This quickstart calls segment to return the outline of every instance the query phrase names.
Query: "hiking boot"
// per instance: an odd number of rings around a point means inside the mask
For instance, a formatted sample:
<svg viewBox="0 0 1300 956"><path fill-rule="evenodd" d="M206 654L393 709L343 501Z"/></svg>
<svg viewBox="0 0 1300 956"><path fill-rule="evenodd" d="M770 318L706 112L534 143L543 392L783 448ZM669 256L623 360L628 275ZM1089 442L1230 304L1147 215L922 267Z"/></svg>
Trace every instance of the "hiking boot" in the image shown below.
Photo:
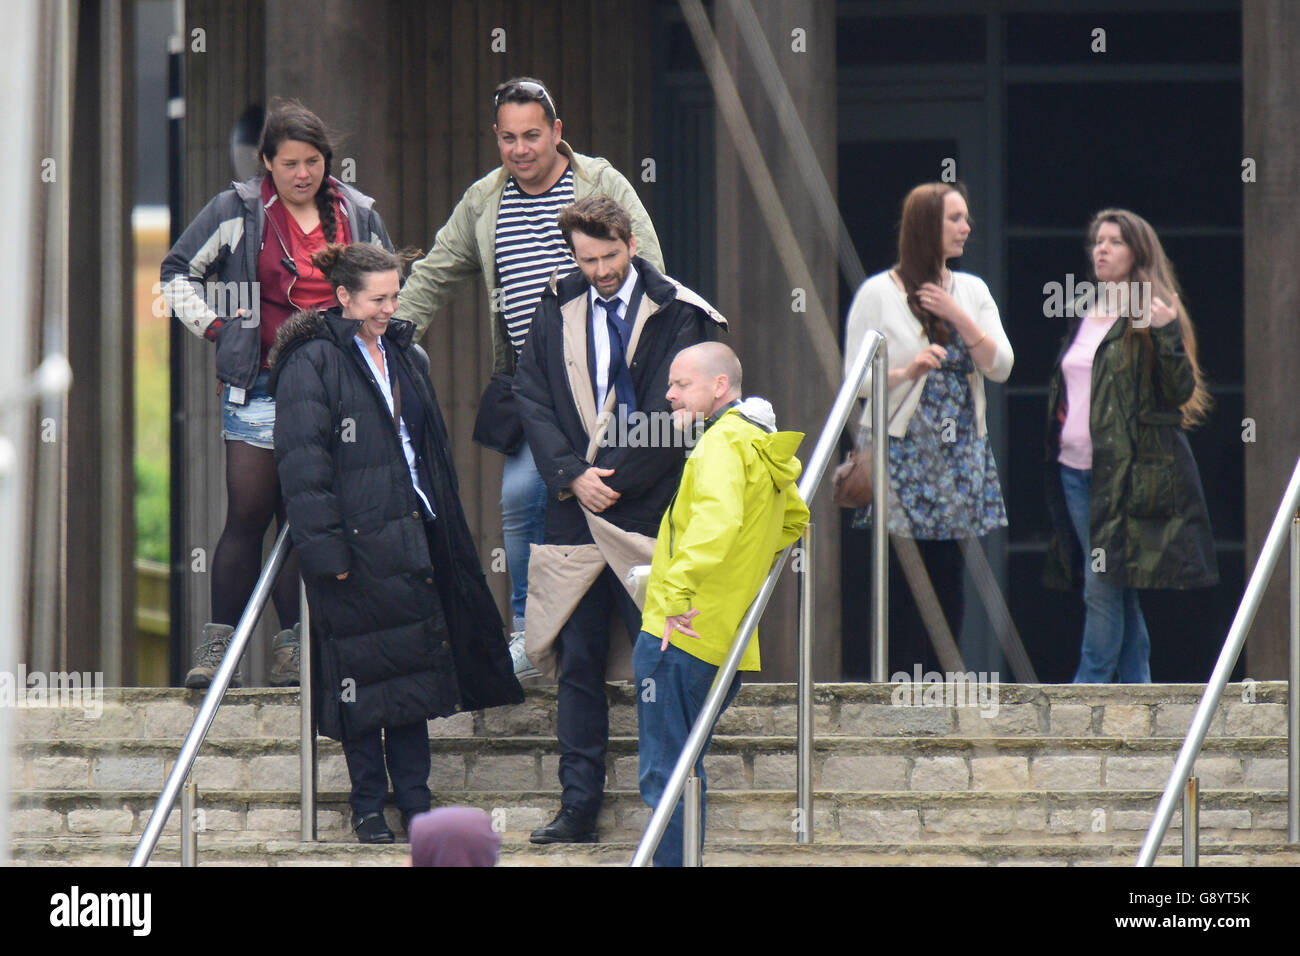
<svg viewBox="0 0 1300 956"><path fill-rule="evenodd" d="M272 643L272 664L269 676L271 687L291 687L299 685L301 652L300 637L300 625L295 624L293 628L283 630L277 634Z"/></svg>
<svg viewBox="0 0 1300 956"><path fill-rule="evenodd" d="M193 689L203 689L209 687L219 668L233 636L234 628L228 625L209 623L202 627L202 642L196 650L194 665L186 675L184 686ZM241 686L237 670L233 675L229 687L236 688Z"/></svg>
<svg viewBox="0 0 1300 956"><path fill-rule="evenodd" d="M512 632L509 648L515 676L520 680L528 678L541 676L540 670L530 663L526 655L525 648L525 635L523 631Z"/></svg>

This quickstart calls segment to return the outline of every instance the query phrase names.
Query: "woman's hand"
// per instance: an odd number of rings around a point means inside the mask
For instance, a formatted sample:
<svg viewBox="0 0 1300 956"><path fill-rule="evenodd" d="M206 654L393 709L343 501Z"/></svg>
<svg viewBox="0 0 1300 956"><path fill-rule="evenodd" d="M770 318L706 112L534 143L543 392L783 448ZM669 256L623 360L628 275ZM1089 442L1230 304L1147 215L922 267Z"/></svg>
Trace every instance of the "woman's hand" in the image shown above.
<svg viewBox="0 0 1300 956"><path fill-rule="evenodd" d="M1159 297L1153 297L1150 308L1150 324L1157 328L1163 327L1176 319L1178 312L1178 297L1176 293L1172 297L1172 305L1168 304Z"/></svg>
<svg viewBox="0 0 1300 956"><path fill-rule="evenodd" d="M960 331L962 327L973 323L965 311L947 291L934 282L926 282L918 288L917 294L923 307L937 317L944 319L958 326Z"/></svg>
<svg viewBox="0 0 1300 956"><path fill-rule="evenodd" d="M939 368L941 364L947 357L947 350L940 345L931 343L917 354L905 369L906 377L910 380L916 380L922 375Z"/></svg>

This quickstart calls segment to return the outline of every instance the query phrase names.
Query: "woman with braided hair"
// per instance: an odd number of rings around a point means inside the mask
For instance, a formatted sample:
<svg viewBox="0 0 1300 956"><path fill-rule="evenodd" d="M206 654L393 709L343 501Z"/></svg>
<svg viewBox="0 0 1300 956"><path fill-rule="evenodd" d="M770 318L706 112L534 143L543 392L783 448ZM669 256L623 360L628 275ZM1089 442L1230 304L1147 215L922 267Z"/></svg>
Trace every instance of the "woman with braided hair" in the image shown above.
<svg viewBox="0 0 1300 956"><path fill-rule="evenodd" d="M285 513L273 455L274 400L267 390L268 356L279 328L299 309L327 308L335 302L332 288L311 257L331 243L366 242L393 248L371 198L330 176L333 148L327 128L315 114L295 100L275 100L269 107L258 150L266 171L215 196L183 232L162 265L162 292L172 311L190 331L216 343L217 375L222 384L222 416L226 453L227 517L211 563L211 623L205 625L185 686L206 688L215 675L260 572L263 538L273 515L283 525ZM282 629L274 641L271 683L280 687L298 683L298 559L291 552L271 593Z"/></svg>

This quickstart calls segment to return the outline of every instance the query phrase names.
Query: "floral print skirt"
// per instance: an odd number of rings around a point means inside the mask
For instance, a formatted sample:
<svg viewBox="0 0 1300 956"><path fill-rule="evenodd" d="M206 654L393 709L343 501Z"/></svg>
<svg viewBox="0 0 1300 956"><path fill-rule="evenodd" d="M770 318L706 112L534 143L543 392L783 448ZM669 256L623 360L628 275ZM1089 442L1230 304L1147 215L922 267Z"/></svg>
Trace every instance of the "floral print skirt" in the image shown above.
<svg viewBox="0 0 1300 956"><path fill-rule="evenodd" d="M917 539L938 540L983 536L993 529L1008 525L996 465L986 436L977 436L969 377L974 368L960 336L954 334L941 368L929 373L918 406L903 438L889 438L888 461L891 488L888 529L891 534ZM871 527L871 505L855 510L852 527Z"/></svg>

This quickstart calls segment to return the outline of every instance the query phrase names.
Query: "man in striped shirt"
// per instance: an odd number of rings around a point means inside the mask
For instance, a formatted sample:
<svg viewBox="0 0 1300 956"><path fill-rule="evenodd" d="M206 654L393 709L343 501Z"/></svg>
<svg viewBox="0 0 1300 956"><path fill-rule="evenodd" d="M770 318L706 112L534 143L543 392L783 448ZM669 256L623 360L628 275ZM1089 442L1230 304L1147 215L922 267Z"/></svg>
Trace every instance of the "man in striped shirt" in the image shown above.
<svg viewBox="0 0 1300 956"><path fill-rule="evenodd" d="M461 283L481 273L489 297L495 373L511 374L525 342L539 296L553 273L577 269L555 219L561 208L586 196L607 196L619 202L630 214L639 254L662 272L662 257L653 224L629 182L604 159L575 153L563 139L553 97L540 81L525 77L504 81L494 93L494 127L503 165L471 185L437 235L430 253L415 265L401 292L397 316L414 322L421 336ZM507 562L512 581L511 602L514 621L511 649L517 675L523 677L535 674L524 653L523 632L530 544L542 542L547 493L526 442L505 457L501 502Z"/></svg>

